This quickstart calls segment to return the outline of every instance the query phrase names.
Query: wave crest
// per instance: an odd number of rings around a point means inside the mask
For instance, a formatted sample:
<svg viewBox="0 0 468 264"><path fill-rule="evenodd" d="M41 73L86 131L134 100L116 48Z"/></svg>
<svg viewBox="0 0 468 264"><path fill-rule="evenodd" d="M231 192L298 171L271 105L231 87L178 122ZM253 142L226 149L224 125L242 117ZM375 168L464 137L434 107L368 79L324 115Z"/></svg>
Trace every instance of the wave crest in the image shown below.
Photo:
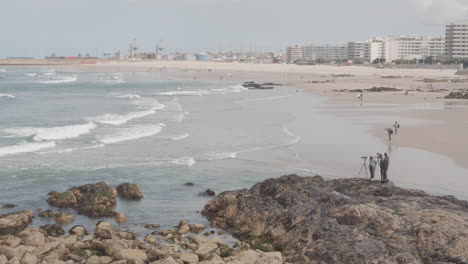
<svg viewBox="0 0 468 264"><path fill-rule="evenodd" d="M92 122L88 122L90 123L74 125L58 127L33 127L13 128L2 130L6 133L15 136L27 137L32 136L35 141L53 140L57 140L70 138L74 138L84 134L88 134L93 129L97 126Z"/></svg>
<svg viewBox="0 0 468 264"><path fill-rule="evenodd" d="M52 142L23 142L19 144L11 146L4 147L0 147L0 156L10 155L23 153L34 152L47 148L52 148L56 146L55 142L51 141Z"/></svg>
<svg viewBox="0 0 468 264"><path fill-rule="evenodd" d="M113 135L107 136L99 139L99 141L105 144L112 144L131 140L135 140L140 138L152 136L160 133L165 125L161 123L156 125L140 125L124 129L117 133Z"/></svg>

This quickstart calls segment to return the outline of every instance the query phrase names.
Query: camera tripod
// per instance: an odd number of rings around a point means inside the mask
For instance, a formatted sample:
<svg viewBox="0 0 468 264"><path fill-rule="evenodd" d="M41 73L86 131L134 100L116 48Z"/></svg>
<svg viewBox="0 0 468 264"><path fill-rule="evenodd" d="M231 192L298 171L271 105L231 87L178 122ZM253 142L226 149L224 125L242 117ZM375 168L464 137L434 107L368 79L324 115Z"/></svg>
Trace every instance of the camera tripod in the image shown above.
<svg viewBox="0 0 468 264"><path fill-rule="evenodd" d="M357 175L356 176L357 179L361 174L363 169L364 169L366 178L369 178L369 173L368 175L366 160L368 159L363 159L363 163Z"/></svg>

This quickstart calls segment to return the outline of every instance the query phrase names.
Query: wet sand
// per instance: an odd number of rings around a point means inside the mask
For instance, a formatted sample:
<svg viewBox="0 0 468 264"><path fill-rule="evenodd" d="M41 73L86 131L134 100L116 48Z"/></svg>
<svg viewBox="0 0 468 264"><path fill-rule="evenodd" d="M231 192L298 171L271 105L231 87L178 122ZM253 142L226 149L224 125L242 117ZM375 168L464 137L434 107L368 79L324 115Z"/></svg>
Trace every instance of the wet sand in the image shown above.
<svg viewBox="0 0 468 264"><path fill-rule="evenodd" d="M123 62L101 63L90 65L79 65L61 66L75 69L101 71L136 71L159 72L175 78L201 80L220 79L228 81L240 81L276 82L293 87L299 90L311 92L327 97L329 105L324 111L346 109L346 116L366 116L374 118L372 122L365 121L373 134L386 143L387 139L384 129L391 126L396 119L401 125L400 135L391 142L394 146L413 147L448 156L460 166L468 169L468 136L466 132L468 127L468 100L443 99L449 92L464 89L468 83L468 77L455 75L456 70L434 69L409 69L389 68L381 69L365 66L326 66L322 65L304 66L277 64L258 64L174 61L149 61L145 62ZM382 92L365 92L362 107L357 98L358 93L346 92L335 92L339 90L368 89L374 87L387 87L399 89L402 91Z"/></svg>

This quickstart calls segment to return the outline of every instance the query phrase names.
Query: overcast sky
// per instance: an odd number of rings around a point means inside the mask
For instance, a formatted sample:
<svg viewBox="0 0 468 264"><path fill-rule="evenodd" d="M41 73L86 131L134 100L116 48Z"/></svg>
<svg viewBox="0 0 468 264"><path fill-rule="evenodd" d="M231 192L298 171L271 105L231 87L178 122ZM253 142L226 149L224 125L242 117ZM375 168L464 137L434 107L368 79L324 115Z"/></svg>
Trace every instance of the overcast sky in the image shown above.
<svg viewBox="0 0 468 264"><path fill-rule="evenodd" d="M444 35L445 24L453 20L468 19L468 0L0 0L0 57L15 56L27 56L42 57L54 52L58 55L75 55L80 52L95 55L97 53L121 51L127 53L129 43L135 38L142 50L152 51L155 44L161 40L168 52L178 51L183 52L230 50L266 50L279 51L289 45L309 43L323 44L327 43L336 44L394 34L424 35Z"/></svg>

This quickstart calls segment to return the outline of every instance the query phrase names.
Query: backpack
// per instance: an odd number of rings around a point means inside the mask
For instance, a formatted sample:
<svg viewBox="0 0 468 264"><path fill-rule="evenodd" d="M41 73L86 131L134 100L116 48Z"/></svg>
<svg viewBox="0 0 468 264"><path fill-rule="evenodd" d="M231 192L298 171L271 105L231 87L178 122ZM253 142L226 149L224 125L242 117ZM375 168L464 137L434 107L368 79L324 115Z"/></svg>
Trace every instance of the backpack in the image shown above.
<svg viewBox="0 0 468 264"><path fill-rule="evenodd" d="M398 123L397 128L400 128L400 124L399 125Z"/></svg>
<svg viewBox="0 0 468 264"><path fill-rule="evenodd" d="M389 134L392 135L393 134L393 130L391 129L389 129Z"/></svg>

